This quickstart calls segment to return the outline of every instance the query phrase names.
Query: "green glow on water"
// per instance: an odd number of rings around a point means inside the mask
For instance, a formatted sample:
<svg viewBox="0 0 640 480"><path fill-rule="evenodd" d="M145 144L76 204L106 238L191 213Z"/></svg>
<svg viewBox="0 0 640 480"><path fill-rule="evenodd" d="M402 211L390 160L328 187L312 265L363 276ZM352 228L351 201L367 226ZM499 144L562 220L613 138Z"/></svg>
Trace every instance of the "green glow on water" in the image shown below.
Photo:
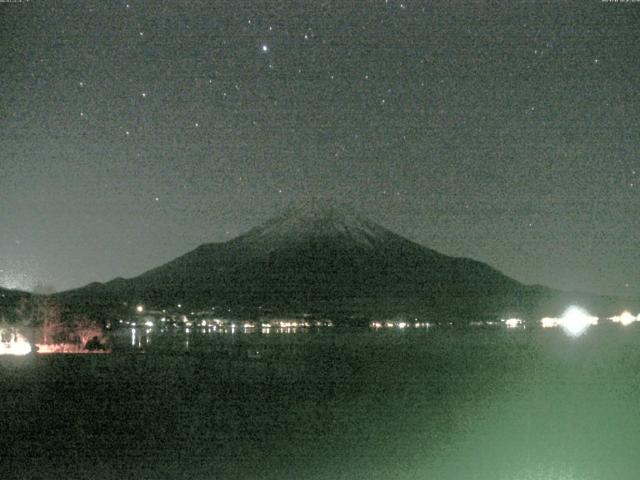
<svg viewBox="0 0 640 480"><path fill-rule="evenodd" d="M640 329L630 325L592 326L578 338L566 336L561 329L513 330L438 329L407 334L358 332L299 337L301 347L276 360L242 361L224 360L206 355L116 355L87 358L56 356L1 360L0 375L4 391L1 411L21 413L0 418L0 429L5 433L4 462L14 462L26 476L77 478L78 471L94 478L149 478L372 479L581 480L636 479L640 466L636 445L640 444Z"/></svg>

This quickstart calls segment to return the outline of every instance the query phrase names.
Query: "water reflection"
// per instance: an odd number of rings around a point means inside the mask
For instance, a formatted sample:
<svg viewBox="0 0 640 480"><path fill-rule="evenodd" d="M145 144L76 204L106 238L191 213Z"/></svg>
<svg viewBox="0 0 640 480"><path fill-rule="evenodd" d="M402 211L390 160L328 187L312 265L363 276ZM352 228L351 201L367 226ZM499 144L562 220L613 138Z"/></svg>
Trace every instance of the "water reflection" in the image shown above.
<svg viewBox="0 0 640 480"><path fill-rule="evenodd" d="M334 326L333 321L304 318L300 319L290 318L250 320L233 320L221 318L196 318L190 319L185 315L175 318L163 316L153 320L149 318L119 322L129 326L130 338L129 347L138 351L148 350L153 342L159 341L158 349L169 345L172 350L179 344L181 349L188 350L211 342L226 336L235 337L294 335L320 332ZM591 326L598 325L598 317L592 316L585 310L576 306L570 306L561 317L547 317L537 320L514 317L497 320L472 321L462 325L471 328L503 328L511 330L522 330L532 325L547 328L560 327L568 336L577 337L583 334ZM437 322L430 322L417 318L396 317L391 319L382 319L369 322L369 332L426 330L431 328L446 329L459 325L459 323L442 319ZM620 314L609 318L612 322L626 326L639 320L640 315L637 317L625 310Z"/></svg>
<svg viewBox="0 0 640 480"><path fill-rule="evenodd" d="M251 345L262 345L264 339L272 337L275 342L283 335L297 335L311 333L317 333L331 328L333 324L327 321L311 322L286 320L254 322L248 321L227 321L217 320L209 322L202 321L196 322L158 322L157 326L151 327L144 326L139 322L128 322L129 326L126 330L116 330L112 332L112 337L115 344L120 345L119 350L132 350L139 353L146 352L207 351L219 349L220 345L237 343ZM251 356L248 351L246 355L252 358L259 358L255 352ZM126 333L126 347L123 342Z"/></svg>

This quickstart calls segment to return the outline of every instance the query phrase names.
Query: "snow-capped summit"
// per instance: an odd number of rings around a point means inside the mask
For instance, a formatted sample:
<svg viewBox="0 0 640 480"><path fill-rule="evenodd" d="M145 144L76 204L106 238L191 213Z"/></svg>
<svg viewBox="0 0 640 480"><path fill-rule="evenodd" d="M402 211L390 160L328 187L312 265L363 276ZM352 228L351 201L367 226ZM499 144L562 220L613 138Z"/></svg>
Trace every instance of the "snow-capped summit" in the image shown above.
<svg viewBox="0 0 640 480"><path fill-rule="evenodd" d="M268 248L276 248L280 245L318 240L336 240L345 241L364 246L372 247L390 238L393 234L384 228L355 213L350 207L332 202L320 200L315 200L299 205L291 206L282 214L251 230L237 239L237 241L258 243Z"/></svg>

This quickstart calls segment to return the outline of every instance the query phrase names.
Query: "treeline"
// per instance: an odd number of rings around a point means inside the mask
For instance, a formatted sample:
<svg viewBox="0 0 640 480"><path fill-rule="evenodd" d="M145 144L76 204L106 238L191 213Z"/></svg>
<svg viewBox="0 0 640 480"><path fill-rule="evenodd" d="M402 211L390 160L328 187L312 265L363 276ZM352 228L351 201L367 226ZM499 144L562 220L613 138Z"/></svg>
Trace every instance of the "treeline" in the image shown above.
<svg viewBox="0 0 640 480"><path fill-rule="evenodd" d="M55 297L43 295L25 295L18 298L13 305L2 305L0 312L0 326L4 325L19 329L26 338L32 343L46 344L65 343L84 345L93 337L104 338L104 324L87 315L69 310Z"/></svg>

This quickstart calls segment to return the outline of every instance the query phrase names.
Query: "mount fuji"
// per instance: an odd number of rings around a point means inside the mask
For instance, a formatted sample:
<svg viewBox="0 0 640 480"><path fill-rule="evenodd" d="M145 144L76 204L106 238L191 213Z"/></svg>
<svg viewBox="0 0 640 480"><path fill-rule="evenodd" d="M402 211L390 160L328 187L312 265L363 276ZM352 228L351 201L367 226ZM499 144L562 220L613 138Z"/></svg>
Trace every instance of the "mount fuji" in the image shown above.
<svg viewBox="0 0 640 480"><path fill-rule="evenodd" d="M531 300L548 291L544 287L523 285L486 264L466 258L451 257L408 240L342 206L320 201L289 208L282 214L227 242L205 244L163 265L129 279L118 278L104 284L96 283L58 295L67 303L94 309L142 303L160 308L173 308L179 303L189 309L207 309L213 305L221 305L246 315L258 315L262 312L285 314L308 312L345 318L402 314L416 316L446 315L458 318L475 318L498 315L530 307Z"/></svg>

